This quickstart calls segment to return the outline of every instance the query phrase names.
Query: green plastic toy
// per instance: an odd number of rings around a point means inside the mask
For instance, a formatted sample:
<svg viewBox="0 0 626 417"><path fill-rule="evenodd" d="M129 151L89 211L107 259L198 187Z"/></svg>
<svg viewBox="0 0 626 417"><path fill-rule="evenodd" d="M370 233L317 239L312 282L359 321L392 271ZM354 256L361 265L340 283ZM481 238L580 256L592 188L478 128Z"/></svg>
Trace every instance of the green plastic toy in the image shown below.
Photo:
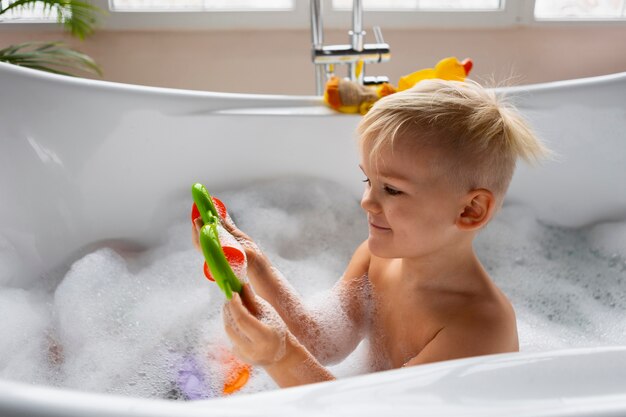
<svg viewBox="0 0 626 417"><path fill-rule="evenodd" d="M230 301L233 291L240 293L242 289L242 284L234 273L227 260L219 240L217 226L219 222L219 215L210 195L204 186L198 182L192 186L192 196L204 223L200 231L199 238L200 245L207 264L213 277L220 288Z"/></svg>

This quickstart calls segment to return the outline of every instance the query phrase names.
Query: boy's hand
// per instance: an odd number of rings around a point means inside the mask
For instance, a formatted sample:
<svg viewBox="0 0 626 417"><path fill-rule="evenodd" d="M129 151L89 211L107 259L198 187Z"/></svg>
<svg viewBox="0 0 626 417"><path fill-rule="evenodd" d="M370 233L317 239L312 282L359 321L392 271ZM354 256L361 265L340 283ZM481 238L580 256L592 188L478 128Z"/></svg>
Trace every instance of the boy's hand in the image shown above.
<svg viewBox="0 0 626 417"><path fill-rule="evenodd" d="M193 222L192 229L192 241L194 245L198 251L202 252L202 250L200 246L199 237L200 231L203 225L203 221L201 217L197 217Z"/></svg>
<svg viewBox="0 0 626 417"><path fill-rule="evenodd" d="M227 214L226 219L220 219L222 226L241 244L245 251L248 268L250 269L254 267L256 261L262 257L262 252L256 243L246 234L239 229L233 222L231 217Z"/></svg>
<svg viewBox="0 0 626 417"><path fill-rule="evenodd" d="M225 220L220 218L221 225L244 247L248 268L254 268L256 260L261 258L262 252L256 243L246 234L236 227L229 214L227 215ZM203 226L203 221L201 217L197 217L194 221L192 228L192 241L195 247L200 251L201 251L199 240L200 231Z"/></svg>
<svg viewBox="0 0 626 417"><path fill-rule="evenodd" d="M233 298L224 305L224 321L225 329L234 346L234 353L242 360L251 364L265 366L274 364L281 360L286 352L286 343L289 332L284 322L272 307L261 298L256 297L249 285L245 284L240 296L238 293L233 293Z"/></svg>

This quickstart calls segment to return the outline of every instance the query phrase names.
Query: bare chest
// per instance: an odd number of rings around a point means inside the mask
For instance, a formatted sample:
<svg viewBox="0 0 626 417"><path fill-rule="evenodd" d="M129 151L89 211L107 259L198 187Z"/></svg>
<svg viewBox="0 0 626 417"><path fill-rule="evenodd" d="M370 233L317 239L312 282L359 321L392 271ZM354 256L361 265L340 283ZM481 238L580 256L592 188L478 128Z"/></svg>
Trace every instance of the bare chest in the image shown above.
<svg viewBox="0 0 626 417"><path fill-rule="evenodd" d="M403 294L392 286L373 284L373 308L369 330L370 353L375 370L398 368L417 355L434 337L443 325L442 320L430 310L429 302L418 295Z"/></svg>

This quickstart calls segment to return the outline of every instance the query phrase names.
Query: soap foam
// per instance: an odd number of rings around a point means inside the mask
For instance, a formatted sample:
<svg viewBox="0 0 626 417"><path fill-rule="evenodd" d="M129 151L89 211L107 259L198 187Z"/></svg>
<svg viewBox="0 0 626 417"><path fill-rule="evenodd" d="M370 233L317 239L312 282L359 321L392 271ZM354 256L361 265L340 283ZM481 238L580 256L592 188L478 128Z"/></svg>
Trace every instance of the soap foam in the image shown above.
<svg viewBox="0 0 626 417"><path fill-rule="evenodd" d="M493 279L511 300L516 311L521 351L530 351L563 348L626 344L626 323L623 319L626 308L626 246L620 246L620 230L625 231L626 223L615 225L602 224L580 229L569 229L543 224L535 219L527 208L518 205L503 207L502 211L476 240L476 251Z"/></svg>
<svg viewBox="0 0 626 417"><path fill-rule="evenodd" d="M50 326L50 313L44 297L35 292L28 292L22 289L14 288L0 288L0 350L0 376L35 383L48 383L52 376L47 365L48 343L48 330Z"/></svg>
<svg viewBox="0 0 626 417"><path fill-rule="evenodd" d="M31 289L8 288L14 277L0 279L0 335L0 376L4 378L98 392L111 392L132 396L175 399L195 399L221 396L227 373L222 352L229 352L231 346L223 327L222 309L224 297L215 284L203 278L201 255L192 247L188 217L191 201L180 201L180 222L170 225L164 244L138 255L103 247L75 262L52 294L43 287ZM517 313L521 351L528 351L587 346L626 344L626 330L623 318L626 311L626 222L600 224L575 230L541 224L527 207L507 204L476 240L477 254L496 283L511 300ZM367 222L356 198L336 183L314 179L282 180L220 194L239 228L254 238L309 307L328 323L345 323L346 318L340 302L327 294L341 276L354 250L367 236ZM339 378L369 371L369 342L363 341L347 359L328 368ZM248 383L236 395L277 388L262 368L254 366ZM14 248L4 239L0 243L0 259L14 257ZM339 325L332 337L343 343Z"/></svg>

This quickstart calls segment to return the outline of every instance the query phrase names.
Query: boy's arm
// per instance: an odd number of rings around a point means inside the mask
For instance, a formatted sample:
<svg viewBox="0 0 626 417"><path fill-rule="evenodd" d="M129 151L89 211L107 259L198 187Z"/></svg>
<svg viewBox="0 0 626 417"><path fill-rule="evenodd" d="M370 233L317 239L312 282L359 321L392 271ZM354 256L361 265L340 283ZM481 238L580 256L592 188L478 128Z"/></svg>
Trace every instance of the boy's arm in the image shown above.
<svg viewBox="0 0 626 417"><path fill-rule="evenodd" d="M492 354L518 351L516 329L511 328L511 320L505 317L488 315L483 313L478 317L469 315L466 319L457 321L439 330L433 338L418 354L403 365L403 367L448 360ZM510 337L514 332L515 338ZM515 320L513 318L513 327Z"/></svg>
<svg viewBox="0 0 626 417"><path fill-rule="evenodd" d="M366 242L359 247L353 256L342 279L333 288L331 294L344 314L339 314L348 322L339 322L337 314L329 314L324 308L312 309L305 305L297 292L273 265L252 239L236 227L231 219L225 219L224 226L244 247L249 261L248 276L257 294L273 306L293 334L313 356L323 363L334 363L344 358L354 350L364 335L363 329L366 318L366 309L363 305L365 301L358 294L365 286L362 281L367 279L366 275L369 265L369 251ZM339 331L341 338L336 337Z"/></svg>
<svg viewBox="0 0 626 417"><path fill-rule="evenodd" d="M291 332L317 360L324 364L335 363L343 359L354 350L364 336L368 314L368 293L367 274L370 256L367 244L365 241L355 252L344 274L325 299L323 304L315 306L307 306L302 302L297 293L263 255L262 262L255 262L255 268L249 275L256 292L273 306L287 325Z"/></svg>
<svg viewBox="0 0 626 417"><path fill-rule="evenodd" d="M297 340L288 330L273 308L266 302L255 296L251 288L246 283L241 294L234 293L232 299L224 305L224 319L225 329L233 344L233 350L238 357L248 363L263 366L279 386L288 387L317 382L321 382L335 379L333 375L316 360Z"/></svg>
<svg viewBox="0 0 626 417"><path fill-rule="evenodd" d="M367 274L370 260L370 253L366 242L360 245L353 256L342 278L333 288L330 295L341 310L339 316L343 321L337 320L337 314L328 314L325 308L310 309L306 307L295 290L262 252L253 240L243 232L228 217L221 221L226 230L236 238L245 249L248 260L248 276L257 294L272 305L286 324L291 332L313 356L323 363L332 363L340 361L353 351L364 336L364 331L368 317L368 302L367 298L368 284ZM201 219L196 219L192 238L195 246L199 249L198 234L202 224Z"/></svg>
<svg viewBox="0 0 626 417"><path fill-rule="evenodd" d="M279 361L273 364L264 366L264 368L276 383L282 388L327 381L336 379L328 370L317 361L313 355L304 348L294 337L289 337L286 342L286 352L284 357Z"/></svg>

